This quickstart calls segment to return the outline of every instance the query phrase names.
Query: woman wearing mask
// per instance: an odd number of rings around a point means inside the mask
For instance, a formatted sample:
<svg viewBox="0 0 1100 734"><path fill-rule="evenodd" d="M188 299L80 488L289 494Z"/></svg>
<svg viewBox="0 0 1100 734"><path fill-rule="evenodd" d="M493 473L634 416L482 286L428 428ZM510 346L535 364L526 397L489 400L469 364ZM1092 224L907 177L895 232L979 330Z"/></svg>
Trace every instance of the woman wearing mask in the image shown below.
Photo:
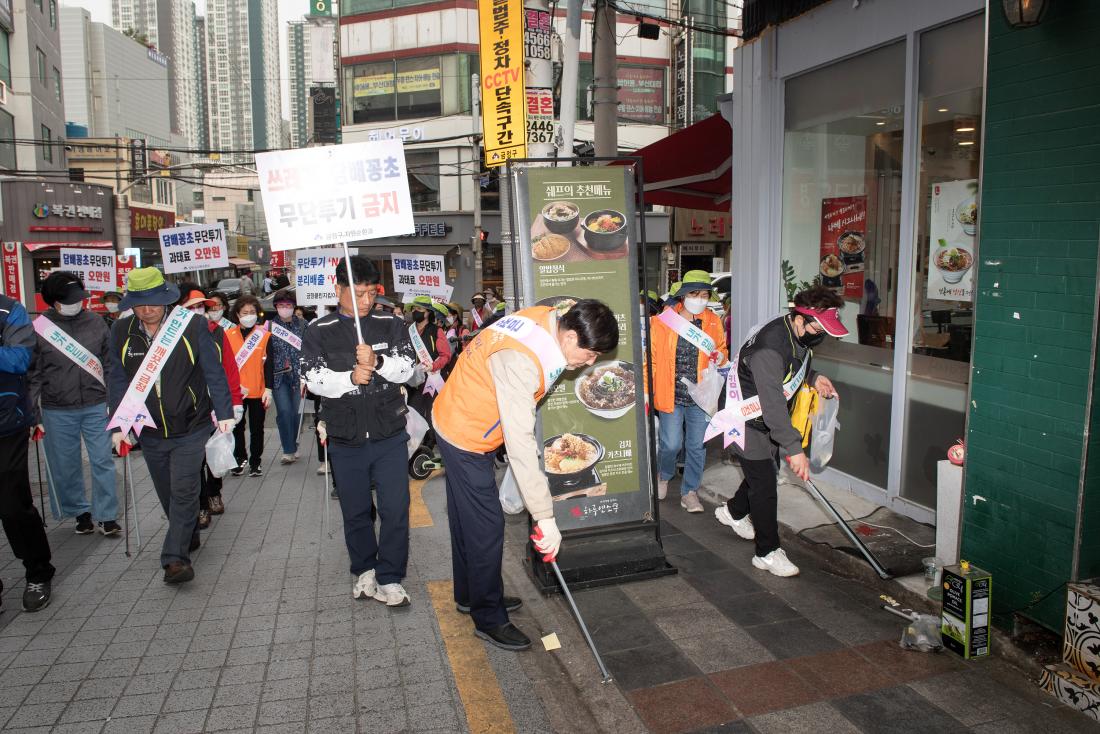
<svg viewBox="0 0 1100 734"><path fill-rule="evenodd" d="M236 323L228 329L227 334L240 374L241 387L244 394L244 415L234 428L235 444L235 454L239 465L230 472L235 476L242 476L247 466L250 477L261 477L263 473L260 465L264 448L264 427L265 411L272 403L273 395L270 386L273 382L272 362L268 357L268 345L270 333L257 324L262 311L259 301L252 295L241 295L233 305L232 318ZM250 429L250 439L247 453L245 447L245 430Z"/></svg>
<svg viewBox="0 0 1100 734"><path fill-rule="evenodd" d="M745 423L744 449L737 449L744 479L735 495L714 511L716 519L733 530L739 537L755 542L754 567L781 577L795 576L800 572L780 547L777 519L777 465L780 457L786 459L794 473L805 481L809 475L809 461L802 449L802 436L792 424L790 416L800 385L812 385L823 399L837 398L837 393L831 381L811 368L812 350L828 336L840 337L849 333L840 320L838 310L844 303L843 299L827 287L818 285L796 294L791 312L767 323L748 339L737 354L737 378L742 398L759 397L761 415Z"/></svg>
<svg viewBox="0 0 1100 734"><path fill-rule="evenodd" d="M444 331L436 323L437 311L429 296L418 296L410 303L410 317L428 352L430 364L421 363L420 369L426 372L440 372L451 360L452 352ZM409 388L408 404L429 421L433 396L425 394L422 387Z"/></svg>
<svg viewBox="0 0 1100 734"><path fill-rule="evenodd" d="M721 367L728 363L726 338L721 321L707 306L712 288L708 272L696 270L687 272L682 281L670 293L670 303L662 314L651 318L651 362L653 370L653 388L652 405L659 415L658 497L663 500L667 496L668 483L676 474L678 456L683 448L685 455L685 467L681 491L681 507L692 514L704 511L697 493L702 477L705 460L704 435L710 416L694 402L682 378L697 384L711 362ZM697 334L700 329L705 336L701 339L684 338Z"/></svg>
<svg viewBox="0 0 1100 734"><path fill-rule="evenodd" d="M217 302L206 311L206 317L212 322L218 325L226 332L234 325L229 319L230 307L226 296L222 293L213 290L209 294L209 298Z"/></svg>
<svg viewBox="0 0 1100 734"><path fill-rule="evenodd" d="M206 296L192 281L179 284L181 296L179 305L204 317L228 383L233 409L234 420L238 422L243 414L243 397L240 384L239 373L228 338L223 328L211 316L222 303L218 299ZM224 503L221 496L222 479L213 475L206 463L204 454L201 477L198 525L199 530L209 527L211 515L219 515L224 513Z"/></svg>
<svg viewBox="0 0 1100 734"><path fill-rule="evenodd" d="M103 293L102 299L106 312L103 317L107 324L109 329L117 319L121 316L130 314L121 314L119 307L123 294L117 290Z"/></svg>
<svg viewBox="0 0 1100 734"><path fill-rule="evenodd" d="M268 362L272 365L273 381L271 385L277 412L276 420L283 454L281 464L291 464L297 460L298 442L299 408L302 394L300 372L301 347L307 322L295 315L295 298L288 290L277 292L273 300L278 316L269 323L270 338L268 342Z"/></svg>

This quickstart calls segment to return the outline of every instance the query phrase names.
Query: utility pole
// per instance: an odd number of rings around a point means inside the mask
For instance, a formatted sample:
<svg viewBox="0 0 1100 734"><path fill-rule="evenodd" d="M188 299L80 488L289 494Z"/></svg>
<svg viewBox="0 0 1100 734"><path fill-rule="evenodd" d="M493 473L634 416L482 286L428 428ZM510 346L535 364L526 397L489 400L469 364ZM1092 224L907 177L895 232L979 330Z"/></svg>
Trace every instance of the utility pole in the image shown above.
<svg viewBox="0 0 1100 734"><path fill-rule="evenodd" d="M575 127L577 111L582 0L568 0L566 20L566 34L563 40L563 65L560 109L559 158L572 158L574 154Z"/></svg>
<svg viewBox="0 0 1100 734"><path fill-rule="evenodd" d="M618 93L616 66L616 13L607 0L596 0L594 20L595 29L593 54L594 74L593 89L595 152L596 157L613 157L618 155L617 125Z"/></svg>
<svg viewBox="0 0 1100 734"><path fill-rule="evenodd" d="M115 225L116 253L122 256L131 246L130 212L127 199L123 192L121 169L124 161L122 154L121 138L115 135L115 149L116 165L115 169L116 181L115 194L113 198L113 214Z"/></svg>
<svg viewBox="0 0 1100 734"><path fill-rule="evenodd" d="M472 178L474 189L474 199L472 248L474 267L474 293L482 292L484 287L483 276L482 208L481 203L481 171L480 156L481 134L481 113L480 76L476 73L471 76L471 110L473 134L471 138L471 159L473 171Z"/></svg>

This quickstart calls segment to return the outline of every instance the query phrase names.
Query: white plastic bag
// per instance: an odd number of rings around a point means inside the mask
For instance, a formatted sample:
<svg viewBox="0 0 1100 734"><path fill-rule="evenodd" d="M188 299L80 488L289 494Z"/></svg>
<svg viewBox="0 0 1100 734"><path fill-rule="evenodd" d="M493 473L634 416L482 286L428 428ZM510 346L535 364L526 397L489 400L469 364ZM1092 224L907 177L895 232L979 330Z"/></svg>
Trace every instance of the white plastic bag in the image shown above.
<svg viewBox="0 0 1100 734"><path fill-rule="evenodd" d="M407 384L410 388L416 388L422 385L425 381L427 374L426 368L421 364L417 364L414 368L412 376L408 379Z"/></svg>
<svg viewBox="0 0 1100 734"><path fill-rule="evenodd" d="M408 447L408 455L410 459L422 443L426 434L429 429L429 425L425 419L414 409L410 407L407 411L406 418L406 430L409 436Z"/></svg>
<svg viewBox="0 0 1100 734"><path fill-rule="evenodd" d="M503 478L500 484L498 494L499 500L505 513L512 515L518 514L524 511L525 506L519 493L518 484L515 479L511 465L506 470Z"/></svg>
<svg viewBox="0 0 1100 734"><path fill-rule="evenodd" d="M212 474L216 477L222 477L238 465L234 453L234 436L232 432L215 431L205 444L205 451L207 464Z"/></svg>
<svg viewBox="0 0 1100 734"><path fill-rule="evenodd" d="M709 416L713 416L717 409L719 400L725 381L714 364L710 364L705 370L699 383L693 383L685 377L681 377L681 381L685 383L688 387L689 394L699 407Z"/></svg>
<svg viewBox="0 0 1100 734"><path fill-rule="evenodd" d="M810 449L810 469L815 473L823 470L830 460L833 454L835 433L840 427L838 422L839 402L838 398L818 400L818 409L812 420L812 435Z"/></svg>

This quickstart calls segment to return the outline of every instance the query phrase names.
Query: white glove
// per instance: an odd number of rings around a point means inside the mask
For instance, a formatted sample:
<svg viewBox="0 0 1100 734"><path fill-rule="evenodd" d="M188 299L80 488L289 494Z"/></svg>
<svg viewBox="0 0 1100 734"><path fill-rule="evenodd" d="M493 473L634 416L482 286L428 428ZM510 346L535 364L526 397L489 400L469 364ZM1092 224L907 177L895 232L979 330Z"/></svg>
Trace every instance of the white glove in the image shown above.
<svg viewBox="0 0 1100 734"><path fill-rule="evenodd" d="M244 405L233 405L234 425L240 422L244 415Z"/></svg>
<svg viewBox="0 0 1100 734"><path fill-rule="evenodd" d="M236 423L233 419L226 419L218 421L218 430L222 433L227 433L233 430Z"/></svg>
<svg viewBox="0 0 1100 734"><path fill-rule="evenodd" d="M265 388L261 397L261 403L264 409L268 409L271 404L273 397L273 392L271 388Z"/></svg>
<svg viewBox="0 0 1100 734"><path fill-rule="evenodd" d="M317 423L316 430L318 436L322 444L325 444L327 441L327 429L326 424L323 420Z"/></svg>
<svg viewBox="0 0 1100 734"><path fill-rule="evenodd" d="M426 378L427 371L423 364L417 363L414 368L412 375L407 381L407 384L411 387L418 387L423 384Z"/></svg>
<svg viewBox="0 0 1100 734"><path fill-rule="evenodd" d="M562 540L562 536L556 525L556 521L552 518L548 518L537 521L537 525L542 534L542 538L533 542L539 553L552 559L558 554Z"/></svg>
<svg viewBox="0 0 1100 734"><path fill-rule="evenodd" d="M116 431L111 434L112 445L115 453L121 453L120 448L121 444L125 441L127 434L125 434L121 431Z"/></svg>

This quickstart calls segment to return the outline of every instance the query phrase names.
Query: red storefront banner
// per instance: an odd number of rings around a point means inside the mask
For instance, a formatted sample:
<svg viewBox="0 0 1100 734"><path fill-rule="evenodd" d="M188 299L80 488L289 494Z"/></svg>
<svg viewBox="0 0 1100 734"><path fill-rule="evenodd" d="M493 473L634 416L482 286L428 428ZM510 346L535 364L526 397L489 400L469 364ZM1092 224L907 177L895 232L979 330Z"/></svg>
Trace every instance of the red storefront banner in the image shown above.
<svg viewBox="0 0 1100 734"><path fill-rule="evenodd" d="M618 99L618 113L620 117L634 121L657 124L664 124L666 119L665 80L665 69L658 67L644 67L620 66L617 71L617 82L619 86Z"/></svg>
<svg viewBox="0 0 1100 734"><path fill-rule="evenodd" d="M159 239L159 230L174 227L176 222L175 212L171 211L156 210L137 207L130 207L131 238Z"/></svg>
<svg viewBox="0 0 1100 734"><path fill-rule="evenodd" d="M867 196L855 196L822 199L822 219L819 269L823 284L833 289L845 299L859 301L863 296L867 223Z"/></svg>
<svg viewBox="0 0 1100 734"><path fill-rule="evenodd" d="M4 242L2 254L4 293L22 304L22 267L20 247L18 242Z"/></svg>
<svg viewBox="0 0 1100 734"><path fill-rule="evenodd" d="M125 288L127 275L135 266L135 260L133 255L120 255L116 257L117 281L117 289L122 292Z"/></svg>
<svg viewBox="0 0 1100 734"><path fill-rule="evenodd" d="M270 259L270 266L274 269L284 269L288 267L289 260L287 251L272 251Z"/></svg>

